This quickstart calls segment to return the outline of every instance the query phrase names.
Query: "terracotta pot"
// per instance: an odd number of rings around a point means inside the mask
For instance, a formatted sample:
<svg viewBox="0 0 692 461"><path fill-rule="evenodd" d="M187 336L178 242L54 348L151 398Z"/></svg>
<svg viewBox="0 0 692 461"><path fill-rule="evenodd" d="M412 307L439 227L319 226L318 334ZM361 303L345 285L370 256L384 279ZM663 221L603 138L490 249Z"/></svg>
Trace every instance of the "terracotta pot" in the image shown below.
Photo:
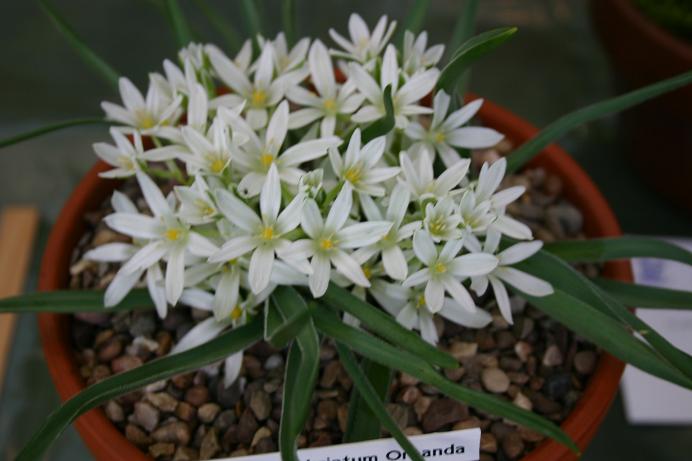
<svg viewBox="0 0 692 461"><path fill-rule="evenodd" d="M692 84L621 113L623 133L628 155L644 180L662 195L692 210L692 189L688 186L692 178ZM692 69L692 44L673 35L653 22L634 5L632 0L591 0L591 11L594 25L614 67L618 85L622 91L627 91L668 78Z"/></svg>
<svg viewBox="0 0 692 461"><path fill-rule="evenodd" d="M38 289L45 291L65 288L68 284L70 256L85 228L83 218L85 212L96 209L113 190L117 182L100 179L96 174L106 169L106 164L98 163L79 184L63 209L49 237L41 266ZM591 236L615 236L621 234L616 218L601 194L586 174L569 155L557 146L550 146L533 162L533 166L541 166L563 178L566 196L585 213L585 232ZM587 446L605 415L616 393L624 363L604 353L582 397L562 427L583 449ZM54 314L40 314L39 326L48 367L61 399L67 399L85 387L74 359L69 330L69 316ZM150 458L128 441L106 417L102 410L94 409L76 421L77 429L96 459L100 461L143 461ZM533 126L492 103L486 102L480 112L481 119L487 124L506 134L514 143L522 143L538 131ZM577 459L567 448L553 441L546 441L525 457L522 461L567 461ZM621 262L607 264L606 275L624 281L631 281L631 272L629 264Z"/></svg>

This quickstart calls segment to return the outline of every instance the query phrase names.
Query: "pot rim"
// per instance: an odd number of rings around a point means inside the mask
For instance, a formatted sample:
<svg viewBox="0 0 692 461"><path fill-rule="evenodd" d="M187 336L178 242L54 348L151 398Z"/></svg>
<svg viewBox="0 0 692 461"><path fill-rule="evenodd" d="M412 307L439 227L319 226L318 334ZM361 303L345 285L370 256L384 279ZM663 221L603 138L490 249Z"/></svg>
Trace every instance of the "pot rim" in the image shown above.
<svg viewBox="0 0 692 461"><path fill-rule="evenodd" d="M68 199L50 233L40 267L38 288L41 292L64 288L68 281L68 269L73 249L84 231L83 212L96 209L119 182L100 178L98 174L108 169L108 165L100 161L89 170ZM617 236L622 234L615 216L597 187L580 166L561 148L553 143L531 162L530 166L540 166L560 176L565 184L565 196L586 215L585 230L589 236ZM577 404L561 426L575 441L581 450L585 449L607 412L616 394L624 363L607 353L602 353L597 366ZM69 316L51 313L43 313L38 316L43 350L50 373L62 401L66 400L85 388L72 352L69 328ZM78 418L75 424L81 436L96 459L104 461L146 461L152 459L128 440L105 415L101 407L92 410ZM522 143L537 133L537 129L529 123L492 102L485 101L478 114L482 121L503 133L516 144ZM549 439L542 442L520 461L560 461L577 460L576 456L565 446ZM605 264L605 275L623 281L632 281L631 267L628 262L619 261ZM467 100L478 99L470 95Z"/></svg>

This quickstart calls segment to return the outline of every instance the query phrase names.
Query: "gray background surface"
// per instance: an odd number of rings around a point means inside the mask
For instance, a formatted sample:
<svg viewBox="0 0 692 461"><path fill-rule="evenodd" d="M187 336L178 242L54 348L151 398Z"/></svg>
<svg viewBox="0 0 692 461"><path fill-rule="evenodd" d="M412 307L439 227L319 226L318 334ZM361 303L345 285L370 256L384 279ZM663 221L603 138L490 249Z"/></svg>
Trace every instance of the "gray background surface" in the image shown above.
<svg viewBox="0 0 692 461"><path fill-rule="evenodd" d="M479 12L478 31L506 25L517 25L521 30L514 39L474 67L471 90L504 106L540 127L562 114L613 94L614 82L608 61L591 27L585 0L482 0ZM3 0L0 6L0 138L53 121L100 114L100 100L117 100L117 96L82 64L33 1ZM0 151L0 207L12 203L35 203L41 210L42 222L28 289L34 289L40 254L50 225L77 181L94 162L91 143L107 138L105 129L91 127L60 132ZM648 191L630 168L615 117L577 129L560 142L594 178L613 208L626 232L692 237L692 217ZM174 57L176 49L171 31L152 0L54 0L73 26L106 60L138 84L143 84L149 71L158 70L164 57ZM20 320L4 391L0 398L0 460L12 458L58 402L40 350L34 317L24 315ZM587 461L624 460L684 460L692 450L692 429L688 427L632 427L626 424L619 397L583 459ZM401 20L412 1L380 0L332 1L298 0L299 34L325 38L330 25L344 32L349 12L359 12L372 25L382 13ZM434 43L447 41L462 2L456 0L434 0L425 25ZM54 461L91 459L75 431L71 428L53 447L48 458ZM201 39L222 42L220 37L207 25L192 1L181 1ZM263 0L263 19L266 31L273 36L279 27L279 0ZM242 33L243 25L236 2L211 1Z"/></svg>

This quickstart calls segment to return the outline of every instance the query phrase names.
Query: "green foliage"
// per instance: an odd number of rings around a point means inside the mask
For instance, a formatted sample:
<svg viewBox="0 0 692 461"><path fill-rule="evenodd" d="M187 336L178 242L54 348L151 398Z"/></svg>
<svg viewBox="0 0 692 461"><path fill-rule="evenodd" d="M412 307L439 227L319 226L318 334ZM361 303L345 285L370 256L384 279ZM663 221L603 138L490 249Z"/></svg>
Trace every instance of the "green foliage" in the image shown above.
<svg viewBox="0 0 692 461"><path fill-rule="evenodd" d="M394 129L395 123L393 103L391 93L391 85L387 85L383 92L383 96L385 111L385 115L381 118L377 120L363 130L362 135L362 143L364 144L377 137L385 135Z"/></svg>
<svg viewBox="0 0 692 461"><path fill-rule="evenodd" d="M670 32L684 39L692 41L692 1L688 0L634 0L634 4L647 16L659 25Z"/></svg>
<svg viewBox="0 0 692 461"><path fill-rule="evenodd" d="M22 133L0 140L0 148L6 147L53 132L72 127L87 125L109 125L109 122L102 118L83 118L81 119L69 120L48 125Z"/></svg>

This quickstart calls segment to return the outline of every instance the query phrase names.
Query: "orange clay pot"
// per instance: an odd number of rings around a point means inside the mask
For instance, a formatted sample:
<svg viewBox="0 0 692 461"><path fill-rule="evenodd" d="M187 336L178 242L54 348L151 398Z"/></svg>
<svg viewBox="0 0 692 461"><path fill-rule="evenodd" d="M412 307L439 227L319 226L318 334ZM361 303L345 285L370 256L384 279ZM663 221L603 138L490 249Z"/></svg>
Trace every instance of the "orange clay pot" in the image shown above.
<svg viewBox="0 0 692 461"><path fill-rule="evenodd" d="M100 161L87 174L76 188L61 212L51 232L42 261L39 279L39 290L46 291L66 288L68 283L70 259L73 250L85 229L83 214L97 208L110 194L117 185L116 181L99 178L98 173L108 168ZM540 166L562 178L566 195L584 214L585 231L590 237L619 236L621 231L614 215L604 198L589 177L565 151L554 145L547 148L532 162L531 166ZM583 450L589 443L606 414L616 393L624 364L609 354L602 354L596 370L582 396L562 427ZM39 327L48 367L61 399L65 400L81 391L85 386L74 359L69 330L70 316L55 314L40 314ZM102 409L94 409L76 420L76 427L95 458L100 461L144 461L152 459L130 443L106 417ZM505 134L515 144L521 144L537 132L536 128L500 107L486 101L479 114L483 122ZM553 440L546 440L521 461L572 461L578 458L565 447ZM606 265L606 275L622 281L632 281L629 263L615 262Z"/></svg>

